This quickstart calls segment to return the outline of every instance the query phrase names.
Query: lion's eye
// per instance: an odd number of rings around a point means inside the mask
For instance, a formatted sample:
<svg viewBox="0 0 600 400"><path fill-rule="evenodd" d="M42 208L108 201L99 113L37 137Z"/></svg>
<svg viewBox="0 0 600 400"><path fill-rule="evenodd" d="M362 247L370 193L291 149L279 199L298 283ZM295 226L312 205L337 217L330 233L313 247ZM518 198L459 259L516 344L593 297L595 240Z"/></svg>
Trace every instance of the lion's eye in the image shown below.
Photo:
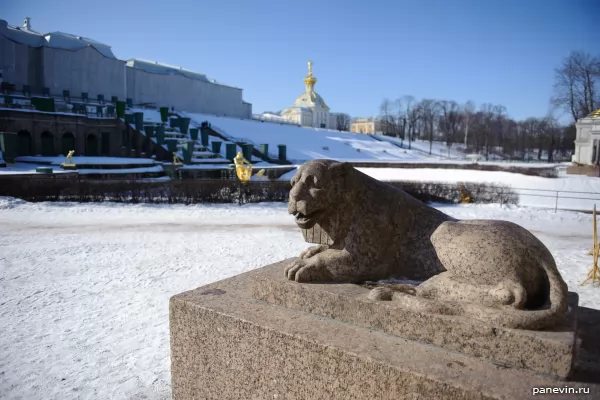
<svg viewBox="0 0 600 400"><path fill-rule="evenodd" d="M317 180L315 176L309 175L304 179L304 183L309 185L312 186L316 186L317 182Z"/></svg>

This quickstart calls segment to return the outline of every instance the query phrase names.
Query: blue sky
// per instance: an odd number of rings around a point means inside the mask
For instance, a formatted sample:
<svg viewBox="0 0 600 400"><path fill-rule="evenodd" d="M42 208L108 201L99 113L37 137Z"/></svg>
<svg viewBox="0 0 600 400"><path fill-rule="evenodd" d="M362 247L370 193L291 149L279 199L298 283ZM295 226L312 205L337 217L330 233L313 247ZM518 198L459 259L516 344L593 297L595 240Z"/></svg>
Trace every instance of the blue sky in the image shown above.
<svg viewBox="0 0 600 400"><path fill-rule="evenodd" d="M544 115L548 112L555 67L574 49L600 55L600 0L485 0L343 1L339 0L267 1L260 0L182 1L103 0L95 3L67 0L2 0L0 18L14 25L21 25L24 16L32 17L32 28L41 32L60 31L86 36L111 45L116 56L122 59L137 57L168 63L203 73L224 83L243 88L245 100L252 103L254 112L278 110L290 105L304 89L302 79L306 74L307 60L313 60L313 71L318 80L316 89L334 111L346 112L354 116L375 116L383 97L394 99L409 93L417 98L451 99L462 103L470 99L479 104L486 102L506 105L509 114L517 119Z"/></svg>

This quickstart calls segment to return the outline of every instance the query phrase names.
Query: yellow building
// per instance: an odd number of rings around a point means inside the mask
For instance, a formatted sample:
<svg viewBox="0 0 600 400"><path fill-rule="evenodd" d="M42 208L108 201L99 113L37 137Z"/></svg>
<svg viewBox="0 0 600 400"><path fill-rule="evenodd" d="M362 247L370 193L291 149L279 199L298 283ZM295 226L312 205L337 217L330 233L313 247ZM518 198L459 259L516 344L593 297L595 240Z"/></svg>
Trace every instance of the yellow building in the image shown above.
<svg viewBox="0 0 600 400"><path fill-rule="evenodd" d="M355 118L351 123L351 132L355 133L372 134L381 134L382 132L381 128L381 124L379 120L375 118Z"/></svg>

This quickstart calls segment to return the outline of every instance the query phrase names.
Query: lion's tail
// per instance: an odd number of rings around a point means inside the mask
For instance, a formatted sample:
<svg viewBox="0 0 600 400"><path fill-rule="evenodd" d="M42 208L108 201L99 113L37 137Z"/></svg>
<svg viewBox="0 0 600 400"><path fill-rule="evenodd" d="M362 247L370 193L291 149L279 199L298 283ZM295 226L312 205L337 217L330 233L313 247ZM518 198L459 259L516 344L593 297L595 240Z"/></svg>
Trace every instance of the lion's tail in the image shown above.
<svg viewBox="0 0 600 400"><path fill-rule="evenodd" d="M511 309L507 310L495 309L473 304L466 304L465 311L466 316L473 314L484 316L486 321L492 325L508 328L536 330L547 328L560 323L568 309L568 288L558 271L555 263L551 256L550 258L543 257L541 261L541 265L545 272L549 283L549 295L550 307L539 310L519 310Z"/></svg>
<svg viewBox="0 0 600 400"><path fill-rule="evenodd" d="M416 297L408 295L394 296L394 300L401 300L406 307L416 311L434 314L466 316L481 321L495 327L518 329L538 330L550 327L559 323L563 319L568 307L568 287L561 277L552 258L546 258L542 263L542 267L546 273L549 284L549 297L550 304L549 308L538 310L521 310L506 308L501 309L488 307L480 304L455 302L444 302L438 299L429 299Z"/></svg>

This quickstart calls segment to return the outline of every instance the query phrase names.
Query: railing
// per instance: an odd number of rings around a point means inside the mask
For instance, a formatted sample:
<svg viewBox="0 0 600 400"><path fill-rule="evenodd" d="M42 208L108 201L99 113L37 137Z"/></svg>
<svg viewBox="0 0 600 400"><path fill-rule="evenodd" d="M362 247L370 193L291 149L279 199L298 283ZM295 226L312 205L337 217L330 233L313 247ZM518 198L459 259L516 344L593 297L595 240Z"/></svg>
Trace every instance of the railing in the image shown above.
<svg viewBox="0 0 600 400"><path fill-rule="evenodd" d="M519 196L519 205L530 206L541 208L553 208L555 212L559 209L564 210L591 211L596 204L600 203L600 193L594 192L571 191L535 189L512 188Z"/></svg>
<svg viewBox="0 0 600 400"><path fill-rule="evenodd" d="M476 191L480 194L494 195L508 189L518 196L518 205L535 208L553 209L555 212L559 210L569 210L576 211L591 212L595 204L600 206L600 193L596 192L574 191L547 189L532 189L518 188L507 186L502 187L491 185L486 185L483 187L477 187ZM458 194L461 185L465 185L468 192L469 188L469 183L457 183L449 184L430 182L439 187L444 187L449 191L456 191ZM425 184L428 182L415 181L415 184ZM412 182L400 182L404 184L409 184ZM391 184L395 181L387 181ZM481 183L472 183L478 185Z"/></svg>

